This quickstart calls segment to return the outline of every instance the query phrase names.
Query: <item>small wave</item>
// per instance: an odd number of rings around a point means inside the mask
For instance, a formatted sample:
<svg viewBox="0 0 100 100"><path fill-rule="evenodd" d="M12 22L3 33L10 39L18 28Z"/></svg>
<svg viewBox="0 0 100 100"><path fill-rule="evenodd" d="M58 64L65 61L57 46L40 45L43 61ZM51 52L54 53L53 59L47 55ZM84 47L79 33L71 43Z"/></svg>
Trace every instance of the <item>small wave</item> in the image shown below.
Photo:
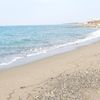
<svg viewBox="0 0 100 100"><path fill-rule="evenodd" d="M13 59L9 62L5 63L0 63L0 66L5 66L11 64L16 61L20 59L22 59L22 57L17 57Z"/></svg>
<svg viewBox="0 0 100 100"><path fill-rule="evenodd" d="M97 30L97 31L90 33L86 38L77 40L75 43L83 43L87 41L95 39L100 37L100 30Z"/></svg>
<svg viewBox="0 0 100 100"><path fill-rule="evenodd" d="M42 48L40 52L40 49L38 52L38 49L36 53L34 53L28 54L27 57L34 56L45 53L47 53L48 50L42 50Z"/></svg>
<svg viewBox="0 0 100 100"><path fill-rule="evenodd" d="M55 45L51 47L45 48L39 47L41 48L35 48L34 51L30 50L33 51L27 54L26 55L25 57L30 57L34 56L33 57L38 55L47 53L51 51L55 51L53 50L57 51L55 50L63 47L72 47L70 46L74 47L76 44L80 44L80 46L82 42L83 43L87 42L91 40L93 40L100 37L100 30L98 30L94 32L88 34L86 38L82 39L79 39L75 41L63 44L61 44ZM0 66L4 66L9 65L15 62L20 59L23 59L24 57L17 57L13 58L10 62L5 63L1 63ZM66 51L67 51L67 50L66 49Z"/></svg>
<svg viewBox="0 0 100 100"><path fill-rule="evenodd" d="M66 43L64 44L60 44L59 46L59 44L52 47L49 49L51 50L63 47L68 46L73 46L74 45L83 43L88 41L93 40L100 37L100 30L97 30L97 31L90 33L88 33L90 34L86 36L88 37L81 39L79 39L75 41Z"/></svg>
<svg viewBox="0 0 100 100"><path fill-rule="evenodd" d="M58 48L70 45L79 44L92 40L99 38L100 38L100 30L98 30L94 32L88 34L86 38L76 40L76 41L71 42L64 44L56 46Z"/></svg>
<svg viewBox="0 0 100 100"><path fill-rule="evenodd" d="M27 56L32 56L41 54L42 53L48 53L46 52L50 51L60 48L69 46L73 46L77 44L80 44L80 46L82 42L83 43L87 42L91 40L93 40L100 37L100 30L97 30L97 31L91 33L90 32L88 36L87 34L87 37L83 39L79 39L75 41L63 44L54 45L54 46L48 48L42 49L44 48L36 49L35 48L36 53L30 54Z"/></svg>

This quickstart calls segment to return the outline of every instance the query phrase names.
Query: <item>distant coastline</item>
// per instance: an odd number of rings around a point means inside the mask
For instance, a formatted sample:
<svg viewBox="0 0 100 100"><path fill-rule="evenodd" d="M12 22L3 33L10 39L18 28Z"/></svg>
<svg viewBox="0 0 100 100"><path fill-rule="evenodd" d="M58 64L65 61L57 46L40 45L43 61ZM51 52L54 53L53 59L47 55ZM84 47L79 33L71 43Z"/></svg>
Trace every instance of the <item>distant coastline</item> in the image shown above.
<svg viewBox="0 0 100 100"><path fill-rule="evenodd" d="M88 22L82 24L82 26L89 27L100 28L100 20L94 20L90 21L86 21Z"/></svg>
<svg viewBox="0 0 100 100"><path fill-rule="evenodd" d="M85 27L98 28L100 28L100 20L93 20L85 22L81 23L79 22L73 23L69 23L77 26Z"/></svg>

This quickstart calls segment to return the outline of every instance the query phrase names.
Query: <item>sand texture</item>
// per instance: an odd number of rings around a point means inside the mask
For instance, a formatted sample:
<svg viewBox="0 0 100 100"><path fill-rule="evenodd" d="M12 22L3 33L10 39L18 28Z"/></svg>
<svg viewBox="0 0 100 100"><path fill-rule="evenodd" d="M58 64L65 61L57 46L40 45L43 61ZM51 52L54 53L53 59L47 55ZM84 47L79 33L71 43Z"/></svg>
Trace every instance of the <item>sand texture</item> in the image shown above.
<svg viewBox="0 0 100 100"><path fill-rule="evenodd" d="M25 65L15 68L3 71L0 72L0 100L100 100L100 42L98 42L87 46L81 47L77 49L70 52L65 53L51 57L45 59L29 64Z"/></svg>

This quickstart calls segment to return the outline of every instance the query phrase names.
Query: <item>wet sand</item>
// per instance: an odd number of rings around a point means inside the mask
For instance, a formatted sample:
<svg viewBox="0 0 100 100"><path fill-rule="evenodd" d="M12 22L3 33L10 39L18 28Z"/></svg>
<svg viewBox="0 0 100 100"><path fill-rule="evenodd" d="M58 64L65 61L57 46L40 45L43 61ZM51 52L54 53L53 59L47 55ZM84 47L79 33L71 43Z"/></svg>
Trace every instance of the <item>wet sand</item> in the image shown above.
<svg viewBox="0 0 100 100"><path fill-rule="evenodd" d="M14 68L0 72L0 100L99 100L100 98L100 42L98 42L87 46L81 47L75 50L65 53L54 56L29 64L24 65L16 68Z"/></svg>

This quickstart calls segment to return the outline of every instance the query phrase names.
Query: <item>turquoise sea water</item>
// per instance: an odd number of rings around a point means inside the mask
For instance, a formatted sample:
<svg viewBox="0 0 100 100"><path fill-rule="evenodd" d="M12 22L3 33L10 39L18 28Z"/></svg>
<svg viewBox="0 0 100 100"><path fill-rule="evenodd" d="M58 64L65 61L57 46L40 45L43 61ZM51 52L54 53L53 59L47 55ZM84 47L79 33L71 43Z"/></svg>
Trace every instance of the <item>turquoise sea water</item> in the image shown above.
<svg viewBox="0 0 100 100"><path fill-rule="evenodd" d="M90 33L97 30L97 29L92 28L80 27L75 25L67 24L65 25L51 25L33 26L0 26L0 66L6 66L12 63L17 62L23 59L25 59L31 57L35 58L41 56L41 54L45 54L49 52L49 53L54 51L54 53L56 49L61 48L65 46L69 45L73 44L77 41L87 38L90 34L91 35Z"/></svg>

